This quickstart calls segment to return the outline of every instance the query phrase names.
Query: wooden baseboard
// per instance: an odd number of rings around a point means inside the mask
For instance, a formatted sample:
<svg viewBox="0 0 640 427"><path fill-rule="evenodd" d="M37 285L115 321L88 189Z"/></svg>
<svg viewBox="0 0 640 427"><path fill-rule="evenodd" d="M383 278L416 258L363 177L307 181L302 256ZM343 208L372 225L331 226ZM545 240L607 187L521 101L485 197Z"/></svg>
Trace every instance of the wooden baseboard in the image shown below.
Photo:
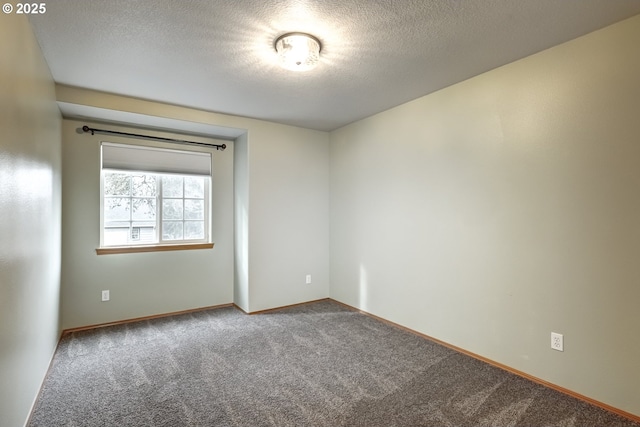
<svg viewBox="0 0 640 427"><path fill-rule="evenodd" d="M127 319L116 321L90 325L79 327L66 329L62 331L62 337L70 333L95 329L104 327L113 326L161 318L207 310L229 307L233 307L245 314L250 315L263 314L277 311L318 302L330 300L330 298L324 298L316 300L310 301L283 306L251 312L246 311L234 303L223 304L179 311L134 318Z"/></svg>
<svg viewBox="0 0 640 427"><path fill-rule="evenodd" d="M244 314L249 315L249 313L247 312L239 306L234 303L233 302L233 307L238 310L242 312Z"/></svg>
<svg viewBox="0 0 640 427"><path fill-rule="evenodd" d="M198 308L166 313L159 314L135 318L126 319L122 320L90 325L74 328L66 329L62 331L62 337L70 333L100 328L104 327L113 326L137 322L161 318L197 312L208 310L236 306L232 303L218 305Z"/></svg>
<svg viewBox="0 0 640 427"><path fill-rule="evenodd" d="M311 304L323 301L330 301L330 298L322 298L320 299L305 302L292 304L284 306L281 306L274 308L262 310L250 312L246 312L239 307L236 307L245 313L250 315L265 314L295 307Z"/></svg>
<svg viewBox="0 0 640 427"><path fill-rule="evenodd" d="M330 299L331 301L350 309L368 316L389 325L411 333L423 338L441 345L508 372L519 376L544 386L588 403L631 420L640 424L640 416L627 412L560 386L541 379L508 366L448 343L393 322L365 311L336 300Z"/></svg>

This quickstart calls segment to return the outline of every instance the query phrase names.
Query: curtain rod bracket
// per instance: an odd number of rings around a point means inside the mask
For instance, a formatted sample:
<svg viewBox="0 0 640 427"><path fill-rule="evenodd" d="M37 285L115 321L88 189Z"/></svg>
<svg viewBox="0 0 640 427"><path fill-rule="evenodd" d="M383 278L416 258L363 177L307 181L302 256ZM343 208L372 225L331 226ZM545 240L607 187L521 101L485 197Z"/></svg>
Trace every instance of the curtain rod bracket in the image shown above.
<svg viewBox="0 0 640 427"><path fill-rule="evenodd" d="M189 145L193 145L216 148L215 149L223 152L226 148L226 144L210 144L201 142L191 141L169 138L152 136L116 131L107 130L94 128L84 125L81 130L86 133L89 132L93 135L95 135L95 132L120 136L134 137L153 140L165 142Z"/></svg>

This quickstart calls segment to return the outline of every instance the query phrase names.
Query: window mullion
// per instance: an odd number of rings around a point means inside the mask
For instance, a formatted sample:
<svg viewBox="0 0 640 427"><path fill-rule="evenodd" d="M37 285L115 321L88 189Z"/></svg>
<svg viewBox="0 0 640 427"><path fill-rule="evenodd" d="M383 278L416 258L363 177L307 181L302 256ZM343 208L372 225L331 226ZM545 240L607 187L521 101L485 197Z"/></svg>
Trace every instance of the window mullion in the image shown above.
<svg viewBox="0 0 640 427"><path fill-rule="evenodd" d="M162 222L163 224L162 217L163 195L163 187L162 189L163 181L162 176L156 174L157 189L156 216L156 220L157 240L159 243L163 243L162 235L163 237Z"/></svg>
<svg viewBox="0 0 640 427"><path fill-rule="evenodd" d="M182 183L182 232L182 236L184 240L185 238L185 208L186 188L186 180L183 176Z"/></svg>
<svg viewBox="0 0 640 427"><path fill-rule="evenodd" d="M133 198L133 179L131 175L128 176L129 186L129 196L128 194L129 200L129 225L128 229L127 242L131 243L132 230L133 214L134 209Z"/></svg>
<svg viewBox="0 0 640 427"><path fill-rule="evenodd" d="M211 198L212 200L211 194L212 190L211 189L211 183L212 179L211 177L205 180L205 191L204 195L205 213L204 220L205 236L210 242L212 238L211 233L212 222L211 209Z"/></svg>

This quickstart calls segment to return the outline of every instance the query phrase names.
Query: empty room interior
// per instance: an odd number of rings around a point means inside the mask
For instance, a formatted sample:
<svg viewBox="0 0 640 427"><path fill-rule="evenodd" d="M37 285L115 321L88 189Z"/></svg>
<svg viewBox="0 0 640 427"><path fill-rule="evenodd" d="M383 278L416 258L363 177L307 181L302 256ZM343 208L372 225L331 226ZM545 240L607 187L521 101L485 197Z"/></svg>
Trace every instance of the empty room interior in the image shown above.
<svg viewBox="0 0 640 427"><path fill-rule="evenodd" d="M0 24L0 427L26 426L62 336L69 331L218 307L237 310L248 321L276 309L325 300L369 315L584 400L640 423L640 2L635 0L325 1L86 1L59 0L43 3L5 3ZM153 193L122 193L120 177L135 186L140 175L154 181ZM182 195L171 196L171 177L183 180ZM295 56L301 39L309 57ZM169 208L180 202L182 218Z"/></svg>

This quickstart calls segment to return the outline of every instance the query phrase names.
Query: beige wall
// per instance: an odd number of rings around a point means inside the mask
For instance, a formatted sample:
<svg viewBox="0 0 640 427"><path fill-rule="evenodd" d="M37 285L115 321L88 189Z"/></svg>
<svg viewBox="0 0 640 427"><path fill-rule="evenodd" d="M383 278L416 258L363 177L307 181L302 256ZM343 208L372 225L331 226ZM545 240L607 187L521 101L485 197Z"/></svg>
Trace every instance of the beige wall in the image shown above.
<svg viewBox="0 0 640 427"><path fill-rule="evenodd" d="M234 228L235 247L234 272L234 296L233 300L236 305L246 312L249 312L249 276L248 272L249 264L249 166L248 139L246 133L236 139L234 153L234 217L235 221Z"/></svg>
<svg viewBox="0 0 640 427"><path fill-rule="evenodd" d="M235 302L246 311L255 311L329 297L329 222L328 218L329 182L329 146L328 133L184 108L68 87L58 86L57 99L63 102L189 122L203 123L243 130L238 140L238 153L230 149L213 157L223 163L223 200L217 205L221 211L214 214L214 221L222 221L213 252L198 253L193 251L109 256L95 256L99 235L99 168L98 143L106 137L80 134L75 130L85 122L64 121L63 138L64 167L63 172L63 254L62 294L63 327L68 328L224 303ZM111 302L100 302L101 289L111 289ZM169 264L179 266L170 276L163 273ZM235 237L236 253L234 257L234 227L246 233ZM246 216L243 223L238 219L239 210L244 207ZM312 274L312 285L305 284L305 274ZM179 287L175 284L178 277L184 278ZM233 180L237 183L234 203ZM239 239L244 239L245 247L240 247Z"/></svg>
<svg viewBox="0 0 640 427"><path fill-rule="evenodd" d="M256 136L249 131L249 311L255 311L329 297L329 146L327 133L286 126L286 133L277 124L264 129L262 135L267 141L260 143L251 142ZM306 285L304 277L311 273L312 283Z"/></svg>
<svg viewBox="0 0 640 427"><path fill-rule="evenodd" d="M638 390L640 382L640 311L637 306L640 299L640 80L640 15L335 131L331 135L331 297L639 416ZM550 331L565 334L565 352L550 349Z"/></svg>
<svg viewBox="0 0 640 427"><path fill-rule="evenodd" d="M61 119L56 105L53 81L27 20L24 16L8 15L0 17L0 426L24 426L52 356L59 336L60 240L60 127Z"/></svg>

